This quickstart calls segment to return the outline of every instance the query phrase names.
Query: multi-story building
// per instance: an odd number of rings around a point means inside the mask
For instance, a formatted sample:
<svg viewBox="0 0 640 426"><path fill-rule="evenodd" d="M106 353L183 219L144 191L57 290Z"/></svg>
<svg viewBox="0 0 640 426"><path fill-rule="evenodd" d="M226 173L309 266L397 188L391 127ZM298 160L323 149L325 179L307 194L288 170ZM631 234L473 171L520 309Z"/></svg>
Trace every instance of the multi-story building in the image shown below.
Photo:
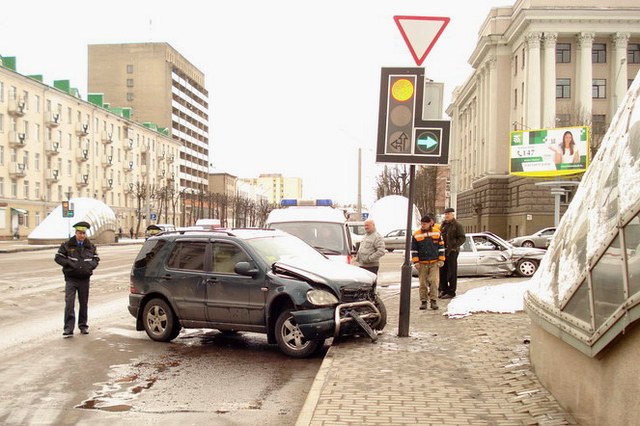
<svg viewBox="0 0 640 426"><path fill-rule="evenodd" d="M104 100L114 105L132 107L132 119L138 122L151 122L168 129L172 138L180 143L179 164L179 183L181 192L186 189L188 194L203 193L208 191L209 151L208 95L205 85L205 75L167 43L133 43L129 44L88 45L88 91L94 93L104 93Z"/></svg>
<svg viewBox="0 0 640 426"><path fill-rule="evenodd" d="M138 218L156 210L156 200L150 198L150 191L160 188L170 188L177 197L178 156L181 147L160 128L149 123L143 125L129 119L130 110L102 104L100 95L89 95L90 102L80 99L77 89L71 88L68 80L54 81L53 86L45 85L41 75L24 76L17 72L16 58L0 58L0 176L0 238L9 239L17 232L22 237L26 236L56 207L63 201L73 197L89 197L99 199L113 209L119 226L125 229L136 226ZM141 198L143 187L147 195ZM144 201L140 206L139 199Z"/></svg>
<svg viewBox="0 0 640 426"><path fill-rule="evenodd" d="M301 178L291 177L284 177L280 174L261 174L256 178L243 178L241 180L259 188L267 196L267 200L271 205L278 205L283 198L287 198L298 199L303 197L303 186Z"/></svg>
<svg viewBox="0 0 640 426"><path fill-rule="evenodd" d="M578 2L567 0L517 0L513 6L492 8L480 30L478 43L469 60L474 70L469 79L454 91L451 103L446 112L452 119L450 152L452 204L457 205L457 219L470 231L490 230L508 238L531 233L554 222L554 200L548 186L536 185L540 180L509 175L509 131L585 125L591 125L591 155L595 152L628 86L640 69L640 6L636 0L613 0L606 3L590 0ZM572 194L567 186L567 199Z"/></svg>

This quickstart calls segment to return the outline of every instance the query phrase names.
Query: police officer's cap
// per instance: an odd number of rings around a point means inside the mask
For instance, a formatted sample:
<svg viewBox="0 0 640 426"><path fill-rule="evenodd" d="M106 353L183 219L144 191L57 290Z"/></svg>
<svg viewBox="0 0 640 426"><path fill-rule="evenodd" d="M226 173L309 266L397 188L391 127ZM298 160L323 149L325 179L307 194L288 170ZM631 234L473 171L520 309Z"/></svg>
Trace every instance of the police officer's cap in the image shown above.
<svg viewBox="0 0 640 426"><path fill-rule="evenodd" d="M456 211L453 208L449 207L450 208L446 208L444 211L444 213L452 213Z"/></svg>
<svg viewBox="0 0 640 426"><path fill-rule="evenodd" d="M147 226L146 230L149 235L154 235L159 233L163 230L161 228L156 225L152 225L154 224Z"/></svg>
<svg viewBox="0 0 640 426"><path fill-rule="evenodd" d="M89 229L90 229L90 225L88 222L82 221L80 222L79 222L72 226L78 231L85 232Z"/></svg>

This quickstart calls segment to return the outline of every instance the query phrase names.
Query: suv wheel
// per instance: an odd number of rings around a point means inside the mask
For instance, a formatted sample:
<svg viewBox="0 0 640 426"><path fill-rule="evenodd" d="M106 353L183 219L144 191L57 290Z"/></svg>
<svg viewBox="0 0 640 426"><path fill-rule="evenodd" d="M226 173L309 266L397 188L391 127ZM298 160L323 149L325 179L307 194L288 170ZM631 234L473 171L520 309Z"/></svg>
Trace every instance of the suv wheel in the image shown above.
<svg viewBox="0 0 640 426"><path fill-rule="evenodd" d="M145 306L143 313L143 323L146 332L151 339L164 342L172 340L178 336L181 328L174 315L173 311L166 301L162 299L156 298L149 301Z"/></svg>
<svg viewBox="0 0 640 426"><path fill-rule="evenodd" d="M284 310L278 317L276 323L275 335L277 343L281 351L287 355L292 357L301 358L307 357L321 349L324 343L324 339L320 340L306 340L296 323L292 315L290 310Z"/></svg>
<svg viewBox="0 0 640 426"><path fill-rule="evenodd" d="M384 303L377 294L374 301L374 304L378 309L380 312L380 318L377 324L374 325L373 329L376 330L383 330L387 323L387 314L386 307Z"/></svg>
<svg viewBox="0 0 640 426"><path fill-rule="evenodd" d="M538 265L536 261L529 259L521 259L517 264L516 270L518 274L524 277L529 277L533 276L537 269Z"/></svg>

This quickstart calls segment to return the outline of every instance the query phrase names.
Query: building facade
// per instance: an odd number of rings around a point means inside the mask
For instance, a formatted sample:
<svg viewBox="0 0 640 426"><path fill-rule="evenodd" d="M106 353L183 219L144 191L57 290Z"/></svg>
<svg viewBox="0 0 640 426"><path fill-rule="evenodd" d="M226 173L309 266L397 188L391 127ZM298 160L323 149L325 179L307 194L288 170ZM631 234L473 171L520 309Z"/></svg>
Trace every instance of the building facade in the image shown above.
<svg viewBox="0 0 640 426"><path fill-rule="evenodd" d="M144 226L149 219L148 215L159 207L159 198L141 197L142 188L150 192L161 188L177 190L179 144L156 127L137 123L128 118L129 110L98 104L99 96L93 98L93 103L82 100L66 80L55 81L53 87L43 83L42 75L28 76L17 73L16 58L1 58L0 73L0 238L26 237L49 213L63 201L73 197L89 197L101 200L114 210L119 226L126 230L136 226L139 217L145 216Z"/></svg>
<svg viewBox="0 0 640 426"><path fill-rule="evenodd" d="M113 105L132 107L132 120L143 123L150 122L169 129L171 137L180 144L178 177L180 190L189 193L204 193L208 191L209 153L208 92L205 87L205 75L167 43L133 43L129 44L88 45L88 90L92 93L103 93L106 101Z"/></svg>
<svg viewBox="0 0 640 426"><path fill-rule="evenodd" d="M591 126L591 155L595 153L619 103L631 82L640 69L640 6L634 0L613 0L603 7L601 2L588 0L577 3L569 0L517 0L513 6L492 8L480 30L478 43L469 60L474 70L469 79L454 91L447 113L452 119L450 154L451 176L451 201L457 208L458 220L470 231L490 230L506 238L530 234L543 227L554 225L554 197L547 186L539 184L544 180L509 175L509 131L587 125ZM574 187L568 184L562 199L564 205L570 200ZM563 181L577 181L579 175Z"/></svg>
<svg viewBox="0 0 640 426"><path fill-rule="evenodd" d="M301 178L291 177L285 177L280 174L261 174L256 178L243 178L242 181L259 188L261 193L266 195L268 203L274 205L278 205L283 198L299 199L303 197L303 183Z"/></svg>

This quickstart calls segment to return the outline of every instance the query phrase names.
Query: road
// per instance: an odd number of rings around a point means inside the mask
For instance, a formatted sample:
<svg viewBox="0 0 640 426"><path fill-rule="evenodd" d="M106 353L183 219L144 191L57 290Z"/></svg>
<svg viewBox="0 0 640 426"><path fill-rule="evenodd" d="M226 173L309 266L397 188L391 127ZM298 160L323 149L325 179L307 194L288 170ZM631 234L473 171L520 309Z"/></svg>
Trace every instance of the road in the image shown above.
<svg viewBox="0 0 640 426"><path fill-rule="evenodd" d="M92 279L89 306L90 334L62 339L64 283L60 268L53 260L56 250L12 253L0 253L0 320L3 325L0 346L3 359L0 365L0 424L7 425L41 424L46 425L134 425L157 424L290 425L294 424L326 351L311 359L292 359L282 354L275 345L268 345L264 335L248 333L228 336L212 330L189 330L168 344L151 341L144 332L135 331L133 318L127 311L130 266L140 245L100 246L101 262Z"/></svg>

